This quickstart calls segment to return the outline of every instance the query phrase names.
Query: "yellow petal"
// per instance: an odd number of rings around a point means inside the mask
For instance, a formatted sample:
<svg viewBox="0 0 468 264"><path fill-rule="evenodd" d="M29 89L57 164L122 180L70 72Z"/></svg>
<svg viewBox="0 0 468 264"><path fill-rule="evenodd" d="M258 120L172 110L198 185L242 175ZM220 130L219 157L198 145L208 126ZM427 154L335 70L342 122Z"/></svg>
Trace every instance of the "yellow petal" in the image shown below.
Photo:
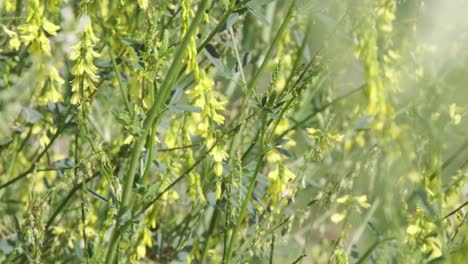
<svg viewBox="0 0 468 264"><path fill-rule="evenodd" d="M409 235L414 235L420 231L421 230L419 226L414 225L410 225L410 227L409 225L406 231Z"/></svg>
<svg viewBox="0 0 468 264"><path fill-rule="evenodd" d="M336 213L331 216L331 221L335 223L339 223L340 222L345 218L345 214L343 213Z"/></svg>

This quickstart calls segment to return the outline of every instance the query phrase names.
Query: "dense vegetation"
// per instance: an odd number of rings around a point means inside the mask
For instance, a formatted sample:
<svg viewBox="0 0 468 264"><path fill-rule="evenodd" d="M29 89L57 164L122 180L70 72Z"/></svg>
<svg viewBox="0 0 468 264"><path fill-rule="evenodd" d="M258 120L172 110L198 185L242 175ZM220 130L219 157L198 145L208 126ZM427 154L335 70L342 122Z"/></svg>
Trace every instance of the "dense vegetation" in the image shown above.
<svg viewBox="0 0 468 264"><path fill-rule="evenodd" d="M468 10L467 1L381 0L340 1L324 0L179 0L125 0L75 1L4 0L0 2L0 263L353 263L461 263L468 258L467 226L468 104L468 22L463 10Z"/></svg>

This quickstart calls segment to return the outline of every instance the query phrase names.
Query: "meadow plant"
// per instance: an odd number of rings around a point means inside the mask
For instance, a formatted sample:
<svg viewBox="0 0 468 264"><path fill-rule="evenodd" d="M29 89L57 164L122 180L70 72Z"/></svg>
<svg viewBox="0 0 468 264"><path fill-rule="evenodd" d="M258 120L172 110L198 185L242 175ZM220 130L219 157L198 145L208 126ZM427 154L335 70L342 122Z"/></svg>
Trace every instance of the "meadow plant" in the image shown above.
<svg viewBox="0 0 468 264"><path fill-rule="evenodd" d="M299 0L180 0L128 0L76 1L2 0L0 10L0 263L462 263L468 258L467 217L468 144L466 114L468 110L467 67L468 21L460 11L468 8L464 1L368 0L357 1Z"/></svg>

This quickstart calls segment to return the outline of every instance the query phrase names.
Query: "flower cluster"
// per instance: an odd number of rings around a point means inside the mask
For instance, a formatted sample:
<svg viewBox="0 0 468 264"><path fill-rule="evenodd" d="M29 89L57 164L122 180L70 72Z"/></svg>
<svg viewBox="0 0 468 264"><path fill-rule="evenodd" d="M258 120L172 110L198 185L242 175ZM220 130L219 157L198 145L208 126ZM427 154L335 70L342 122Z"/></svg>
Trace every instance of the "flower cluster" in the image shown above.
<svg viewBox="0 0 468 264"><path fill-rule="evenodd" d="M18 35L15 31L9 30L5 25L1 25L3 30L10 39L8 43L9 48L15 51L15 50L19 50L20 46L21 46L21 42Z"/></svg>
<svg viewBox="0 0 468 264"><path fill-rule="evenodd" d="M34 94L38 104L43 105L49 102L57 103L64 100L61 91L61 87L64 82L57 69L57 65L50 63L49 59L52 55L50 41L47 35L55 36L60 27L48 20L46 16L45 7L37 0L33 0L28 2L27 8L28 16L25 23L18 26L18 34L4 26L3 29L10 38L9 43L9 47L13 50L19 50L21 43L29 47L28 51L34 55L34 61L33 74L36 76L37 80Z"/></svg>
<svg viewBox="0 0 468 264"><path fill-rule="evenodd" d="M197 59L196 58L197 54L197 50L196 41L194 36L192 36L186 51L187 53L188 64L187 65L186 72L188 73L192 72L196 81L200 81L200 71L198 65ZM182 0L181 3L182 15L181 37L185 36L190 25L190 19L194 16L194 12L190 5L192 0Z"/></svg>
<svg viewBox="0 0 468 264"><path fill-rule="evenodd" d="M60 27L56 25L51 22L45 17L44 6L39 4L39 0L31 0L28 4L28 17L26 23L17 27L20 33L20 41L26 45L30 44L29 51L34 54L47 56L51 56L51 49L49 40L46 35L47 34L54 36L60 28ZM13 41L13 47L18 47L17 41Z"/></svg>
<svg viewBox="0 0 468 264"><path fill-rule="evenodd" d="M37 73L38 71L37 80L38 80L35 91L36 91L35 95L37 99L37 103L40 105L44 105L50 102L55 103L63 101L63 96L61 92L61 87L65 81L61 78L57 69L52 64L46 63L48 64L38 64ZM47 89L40 89L44 87L47 87Z"/></svg>
<svg viewBox="0 0 468 264"><path fill-rule="evenodd" d="M275 146L276 151L268 151L266 155L267 161L273 165L273 169L268 174L269 184L266 197L271 204L271 208L278 208L278 203L286 203L288 198L293 196L296 191L291 182L297 177L285 164L287 157L281 154L280 151L284 151L284 147L291 147L295 145L295 141L293 140L286 139L284 144L282 144ZM283 119L279 121L273 134L277 136L281 134L288 129L289 123L287 119Z"/></svg>
<svg viewBox="0 0 468 264"><path fill-rule="evenodd" d="M221 176L223 172L223 167L222 162L229 156L222 145L216 143L217 140L216 135L217 125L222 125L224 122L224 116L218 112L224 110L224 103L216 98L214 92L214 83L212 79L207 77L205 71L200 71L200 79L194 88L186 92L191 100L193 105L201 109L201 113L192 113L191 117L194 124L198 124L196 127L196 133L204 138L204 144L208 149L216 145L210 154L214 162L213 168L216 176ZM217 198L220 194L220 183L218 182L216 187L217 191Z"/></svg>
<svg viewBox="0 0 468 264"><path fill-rule="evenodd" d="M71 99L71 103L76 105L83 104L86 106L86 103L89 98L96 89L96 87L94 83L98 81L97 68L93 62L94 58L99 57L98 53L93 50L94 46L99 40L94 34L90 23L86 28L78 43L73 47L73 51L70 56L71 61L72 60L76 62L72 69L72 73L74 78L71 84L73 94Z"/></svg>
<svg viewBox="0 0 468 264"><path fill-rule="evenodd" d="M427 261L442 256L441 246L441 242L435 233L436 227L432 220L428 219L425 215L424 210L420 208L417 208L414 216L410 218L408 226L406 230L407 235L406 237L406 241L409 245L419 249L424 255Z"/></svg>
<svg viewBox="0 0 468 264"><path fill-rule="evenodd" d="M362 208L368 208L371 206L370 205L367 201L367 196L365 195L357 196L345 195L335 200L338 202L336 203L345 205L346 207L342 212L333 214L331 217L332 222L337 223L341 222L348 214L351 207L355 208L357 212L360 212L361 207Z"/></svg>
<svg viewBox="0 0 468 264"><path fill-rule="evenodd" d="M370 15L362 18L362 22L355 32L355 56L363 61L365 72L365 77L367 84L367 94L369 102L367 111L370 115L385 116L393 116L393 110L387 101L387 94L384 85L384 81L380 74L385 68L379 60L380 53L384 53L379 45L379 41L384 33L388 33L392 31L392 21L394 20L395 4L393 0L380 0L378 1L365 1L364 7L374 11L374 15ZM397 59L398 55L394 52L388 51L387 60L393 59ZM388 76L394 79L395 73L388 69L386 71ZM382 129L382 123L376 127ZM379 123L380 119L375 122Z"/></svg>

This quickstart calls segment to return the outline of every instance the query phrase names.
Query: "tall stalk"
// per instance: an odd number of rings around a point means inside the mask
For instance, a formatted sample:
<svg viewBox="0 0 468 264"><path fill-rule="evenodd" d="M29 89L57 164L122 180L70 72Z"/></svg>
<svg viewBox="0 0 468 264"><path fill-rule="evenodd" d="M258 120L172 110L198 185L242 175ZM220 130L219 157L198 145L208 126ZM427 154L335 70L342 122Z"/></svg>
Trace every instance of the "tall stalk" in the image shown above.
<svg viewBox="0 0 468 264"><path fill-rule="evenodd" d="M179 72L183 65L182 59L190 39L196 32L196 30L202 19L208 2L207 0L202 0L195 15L194 19L176 52L173 60L166 77L163 82L160 89L160 93L156 101L149 111L147 116L144 121L142 130L139 136L133 145L133 151L128 172L124 180L122 202L119 212L119 216L132 209L132 190L134 183L137 167L145 141L152 125L156 126L162 112L164 104L165 103L176 80L178 72ZM121 219L119 217L115 226L107 253L105 263L111 264L114 263L120 238L124 231L124 223L121 223Z"/></svg>
<svg viewBox="0 0 468 264"><path fill-rule="evenodd" d="M247 193L244 199L237 219L232 231L226 253L226 257L224 261L226 263L231 263L231 260L233 247L236 242L237 237L239 228L242 223L247 211L248 204L250 201L252 196L256 181L258 175L262 166L263 160L265 156L266 152L265 147L266 146L265 142L266 126L267 122L266 118L266 114L264 111L262 118L262 124L260 134L260 151L255 169L251 179Z"/></svg>

